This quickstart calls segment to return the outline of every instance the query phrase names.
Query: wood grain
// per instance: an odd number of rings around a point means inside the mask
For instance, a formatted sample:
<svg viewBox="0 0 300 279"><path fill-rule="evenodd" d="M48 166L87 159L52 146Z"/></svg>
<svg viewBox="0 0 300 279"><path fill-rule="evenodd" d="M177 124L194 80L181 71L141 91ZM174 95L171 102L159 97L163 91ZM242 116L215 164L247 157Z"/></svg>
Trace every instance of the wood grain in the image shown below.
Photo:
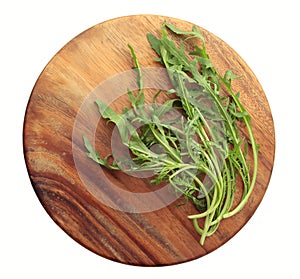
<svg viewBox="0 0 300 279"><path fill-rule="evenodd" d="M93 128L93 123L97 123L95 133L96 137L95 146L105 154L110 151L110 137L113 127L101 121L91 98L90 110L82 113L82 104L87 102L87 97L92 96L107 79L132 68L132 62L127 45L129 43L135 48L141 67L162 67L153 60L155 54L150 48L145 35L149 32L159 36L162 22L166 21L184 29L190 29L192 24L178 19L149 15L139 15L119 18L99 24L80 34L61 49L43 70L34 87L27 108L24 125L24 153L30 179L40 201L53 220L72 238L88 249L106 258L127 264L147 266L167 265L185 262L203 256L221 246L236 234L245 224L253 214L261 201L267 188L273 167L275 144L273 120L267 100L262 88L252 71L239 55L223 41L211 33L199 27L205 38L208 52L217 69L222 73L229 68L244 78L234 81L234 89L241 92L241 100L251 115L255 137L260 145L258 178L254 191L246 207L238 214L222 222L218 231L207 239L203 248L199 243L199 236L195 231L191 222L186 216L197 212L191 203L177 208L178 200L158 210L143 213L118 210L107 205L98 197L103 197L115 204L122 199L122 195L106 185L107 179L124 191L148 193L152 191L148 180L130 176L123 173L103 170L86 157L82 139L78 134L74 133L74 126L88 134ZM152 195L148 203L156 202Z"/></svg>

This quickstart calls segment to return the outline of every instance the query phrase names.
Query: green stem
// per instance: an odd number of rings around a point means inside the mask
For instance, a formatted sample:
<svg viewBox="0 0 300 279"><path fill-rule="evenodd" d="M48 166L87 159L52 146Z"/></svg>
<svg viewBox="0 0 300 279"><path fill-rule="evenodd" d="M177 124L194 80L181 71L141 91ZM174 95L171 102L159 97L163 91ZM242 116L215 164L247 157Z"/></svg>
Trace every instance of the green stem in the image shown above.
<svg viewBox="0 0 300 279"><path fill-rule="evenodd" d="M168 143L163 141L157 132L152 126L153 125L148 126L150 127L151 131L158 142L162 145L172 158L178 162L182 162L181 158L176 153L170 146Z"/></svg>

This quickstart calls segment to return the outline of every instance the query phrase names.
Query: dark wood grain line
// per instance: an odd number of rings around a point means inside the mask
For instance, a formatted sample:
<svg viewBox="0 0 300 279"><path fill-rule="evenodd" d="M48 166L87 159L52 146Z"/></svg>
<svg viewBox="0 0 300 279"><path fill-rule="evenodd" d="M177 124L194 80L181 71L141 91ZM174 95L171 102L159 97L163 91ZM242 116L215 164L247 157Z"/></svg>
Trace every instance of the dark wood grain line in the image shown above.
<svg viewBox="0 0 300 279"><path fill-rule="evenodd" d="M129 262L132 264L138 264L141 252L143 250L143 246L138 246L137 243L133 241L129 233L126 239L126 230L124 230L125 235L119 234L116 233L116 227L119 227L122 222L118 223L106 212L102 211L103 218L100 219L95 217L85 206L82 202L82 197L74 196L68 191L64 191L65 187L65 184L58 184L56 180L47 180L43 179L35 182L38 195L43 197L45 209L48 211L56 213L54 221L60 225L63 225L72 228L76 224L77 230L72 232L72 234L76 241L86 243L85 246L91 250L96 250L110 251L111 254L107 254L107 257L113 259L112 255L122 262ZM151 260L151 255L145 254L144 259L149 258L148 264L154 264L155 262ZM133 248L137 245L139 248ZM137 254L135 250L140 251ZM106 219L111 222L105 221Z"/></svg>

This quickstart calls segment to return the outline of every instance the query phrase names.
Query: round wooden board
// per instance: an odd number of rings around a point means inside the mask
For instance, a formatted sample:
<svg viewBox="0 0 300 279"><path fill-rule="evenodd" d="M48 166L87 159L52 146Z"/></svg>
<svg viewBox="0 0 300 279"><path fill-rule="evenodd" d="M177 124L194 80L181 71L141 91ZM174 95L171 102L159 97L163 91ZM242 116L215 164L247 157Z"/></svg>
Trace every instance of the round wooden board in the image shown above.
<svg viewBox="0 0 300 279"><path fill-rule="evenodd" d="M255 136L260 145L257 183L248 203L242 211L231 218L223 220L217 232L206 240L204 246L199 245L199 236L187 216L197 212L192 204L176 207L181 202L177 200L157 210L123 210L115 205L122 203L122 193L151 193L146 179L140 179L123 173L104 170L87 158L80 131L87 134L95 128L97 149L106 154L110 151L110 134L113 126L105 124L99 117L93 98L93 92L109 79L132 68L132 61L127 44L131 44L135 50L141 67L162 67L154 59L156 55L149 45L145 34L150 32L160 37L161 25L165 21L185 30L190 30L194 24L177 19L151 15L139 15L118 18L99 24L80 34L60 50L47 65L36 82L28 104L24 125L24 150L27 167L34 190L45 209L54 221L71 237L85 247L99 255L121 263L146 266L169 265L189 261L205 255L224 244L241 229L253 214L261 201L268 185L272 170L275 150L275 140L273 122L269 106L263 90L256 77L239 55L223 41L211 33L199 27L206 40L207 50L216 68L222 73L229 68L237 75L242 75L243 79L235 80L233 86L235 91L241 91L241 101L250 113ZM82 113L82 104L89 104L90 110ZM112 190L105 182L110 180L116 188ZM149 207L153 209L151 205L153 196L149 197ZM74 133L75 125L78 130ZM105 199L110 200L108 204Z"/></svg>

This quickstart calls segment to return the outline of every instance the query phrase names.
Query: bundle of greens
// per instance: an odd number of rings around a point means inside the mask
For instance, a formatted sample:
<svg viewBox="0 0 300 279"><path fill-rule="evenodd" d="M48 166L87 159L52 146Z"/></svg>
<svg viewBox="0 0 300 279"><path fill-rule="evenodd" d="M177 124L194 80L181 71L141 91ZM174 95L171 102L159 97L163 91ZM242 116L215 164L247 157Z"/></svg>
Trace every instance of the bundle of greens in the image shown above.
<svg viewBox="0 0 300 279"><path fill-rule="evenodd" d="M130 51L137 74L138 93L134 94L129 89L128 94L131 104L131 108L124 108L123 113L117 113L100 99L96 101L101 116L117 126L122 142L130 151L133 156L131 161L114 160L110 164L108 159L111 155L103 157L94 149L86 136L83 137L88 157L104 167L115 170L121 170L127 172L152 171L155 176L151 183L156 184L167 182L174 188L176 192L182 194L190 201L194 203L200 213L188 216L193 222L196 231L201 235L200 242L202 246L206 238L216 231L222 219L230 217L238 213L246 204L254 188L257 174L258 156L258 147L253 134L249 115L239 100L239 93L233 92L231 84L234 79L239 78L229 70L222 77L216 70L207 54L203 36L196 27L189 31L183 31L170 24L163 24L161 39L149 34L147 36L149 43L158 56L157 60L164 65L167 70L173 89L166 92L159 90L155 95L151 104L146 107L143 86L142 72L133 48L129 45ZM243 194L234 207L237 181L238 176L243 185ZM202 44L194 46L194 51L187 53L185 47L186 41L192 38ZM243 122L248 132L248 140L241 136L238 129L237 122ZM156 100L159 94L166 94L176 96L168 99L162 104L158 104ZM175 34L183 39L178 46L169 33ZM250 149L253 154L253 161L252 166L247 158ZM199 225L199 219L204 219L203 226Z"/></svg>

